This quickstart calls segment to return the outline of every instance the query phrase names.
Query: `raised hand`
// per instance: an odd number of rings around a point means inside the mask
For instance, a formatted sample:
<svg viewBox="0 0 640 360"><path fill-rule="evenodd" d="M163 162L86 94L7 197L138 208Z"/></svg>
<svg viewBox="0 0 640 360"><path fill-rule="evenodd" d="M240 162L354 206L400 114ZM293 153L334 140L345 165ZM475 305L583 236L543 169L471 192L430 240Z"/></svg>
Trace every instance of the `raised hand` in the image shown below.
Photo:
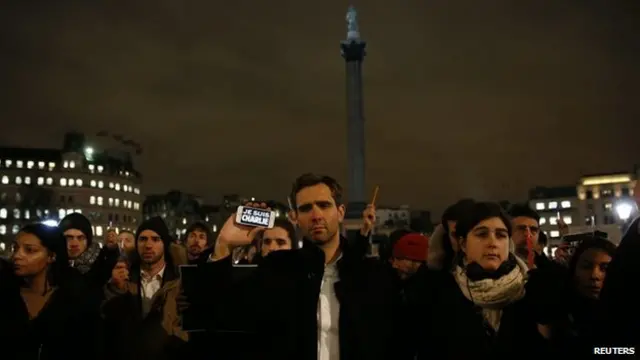
<svg viewBox="0 0 640 360"><path fill-rule="evenodd" d="M126 289L129 278L129 271L125 262L118 262L112 271L111 283L118 288L122 290Z"/></svg>
<svg viewBox="0 0 640 360"><path fill-rule="evenodd" d="M225 222L220 231L218 237L218 242L222 245L233 248L250 245L259 231L264 228L258 227L254 227L237 224L235 220L236 216L235 211ZM265 203L247 203L243 205L247 207L260 208L270 210Z"/></svg>
<svg viewBox="0 0 640 360"><path fill-rule="evenodd" d="M363 212L363 224L360 231L361 235L366 236L370 234L374 227L376 222L376 210L375 205L369 204Z"/></svg>

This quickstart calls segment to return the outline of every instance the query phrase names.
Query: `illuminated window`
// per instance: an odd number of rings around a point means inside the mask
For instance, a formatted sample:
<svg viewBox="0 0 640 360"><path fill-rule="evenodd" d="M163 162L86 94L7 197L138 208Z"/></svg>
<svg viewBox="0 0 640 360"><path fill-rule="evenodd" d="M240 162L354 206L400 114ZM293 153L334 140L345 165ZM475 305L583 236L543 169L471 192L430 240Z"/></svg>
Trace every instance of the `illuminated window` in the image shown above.
<svg viewBox="0 0 640 360"><path fill-rule="evenodd" d="M48 185L52 185L53 183L53 179L50 177L49 176L46 180L46 184Z"/></svg>
<svg viewBox="0 0 640 360"><path fill-rule="evenodd" d="M18 176L15 179L15 184L19 185L22 184L22 178Z"/></svg>
<svg viewBox="0 0 640 360"><path fill-rule="evenodd" d="M7 167L11 167L12 163L12 161L10 160L5 160L5 164Z"/></svg>
<svg viewBox="0 0 640 360"><path fill-rule="evenodd" d="M120 191L120 184L118 183L115 184L115 189L116 191Z"/></svg>
<svg viewBox="0 0 640 360"><path fill-rule="evenodd" d="M38 168L40 169L44 169L45 165L45 162L41 161L39 162L38 163Z"/></svg>
<svg viewBox="0 0 640 360"><path fill-rule="evenodd" d="M55 168L55 163L53 162L49 162L49 163L48 165L50 170L54 168Z"/></svg>
<svg viewBox="0 0 640 360"><path fill-rule="evenodd" d="M539 225L543 225L546 224L546 219L547 218L541 217L539 221Z"/></svg>
<svg viewBox="0 0 640 360"><path fill-rule="evenodd" d="M559 237L560 235L559 231L555 230L551 231L550 232L550 237L555 238Z"/></svg>
<svg viewBox="0 0 640 360"><path fill-rule="evenodd" d="M83 180L81 179L76 179L76 184L79 188L80 187L83 185Z"/></svg>
<svg viewBox="0 0 640 360"><path fill-rule="evenodd" d="M43 177L38 177L37 181L37 185L41 186L44 185L44 181L45 182Z"/></svg>
<svg viewBox="0 0 640 360"><path fill-rule="evenodd" d="M8 184L9 182L9 177L5 175L6 176L2 176L2 184Z"/></svg>
<svg viewBox="0 0 640 360"><path fill-rule="evenodd" d="M64 161L63 164L63 168L67 168L69 167L69 163L68 161Z"/></svg>
<svg viewBox="0 0 640 360"><path fill-rule="evenodd" d="M113 182L109 182L108 185L109 188L112 189L114 188L114 183Z"/></svg>
<svg viewBox="0 0 640 360"><path fill-rule="evenodd" d="M29 218L30 220L30 211L27 209L25 209L24 212L24 218L28 220Z"/></svg>
<svg viewBox="0 0 640 360"><path fill-rule="evenodd" d="M572 217L570 216L564 216L563 218L563 222L568 225L572 224Z"/></svg>
<svg viewBox="0 0 640 360"><path fill-rule="evenodd" d="M0 225L0 233L1 235L5 235L7 230L6 225Z"/></svg>
<svg viewBox="0 0 640 360"><path fill-rule="evenodd" d="M61 219L65 217L65 213L66 214L64 209L59 209L58 211L58 215L59 219Z"/></svg>
<svg viewBox="0 0 640 360"><path fill-rule="evenodd" d="M71 214L75 211L72 209L67 209L66 211L67 215L70 214Z"/></svg>
<svg viewBox="0 0 640 360"><path fill-rule="evenodd" d="M90 186L92 187L96 187L97 186L97 182L95 180L91 180L90 182Z"/></svg>
<svg viewBox="0 0 640 360"><path fill-rule="evenodd" d="M182 224L185 225L186 225L187 221L187 219L185 218L182 219Z"/></svg>
<svg viewBox="0 0 640 360"><path fill-rule="evenodd" d="M134 193L136 194L140 194L140 189L138 188L134 188Z"/></svg>
<svg viewBox="0 0 640 360"><path fill-rule="evenodd" d="M549 223L552 225L556 225L557 223L557 218L555 217L550 217L549 219Z"/></svg>
<svg viewBox="0 0 640 360"><path fill-rule="evenodd" d="M96 197L94 196L90 196L90 204L94 205L96 201Z"/></svg>
<svg viewBox="0 0 640 360"><path fill-rule="evenodd" d="M32 161L28 161L27 163L27 167L28 169L32 169L34 166L34 162Z"/></svg>
<svg viewBox="0 0 640 360"><path fill-rule="evenodd" d="M108 204L109 206L113 206L113 198L108 198Z"/></svg>
<svg viewBox="0 0 640 360"><path fill-rule="evenodd" d="M68 185L70 186L74 186L75 182L76 181L72 178L71 177L68 181Z"/></svg>
<svg viewBox="0 0 640 360"><path fill-rule="evenodd" d="M60 181L60 186L64 186L63 187L67 185L67 180L65 178L61 178Z"/></svg>
<svg viewBox="0 0 640 360"><path fill-rule="evenodd" d="M23 161L19 160L15 162L17 163L16 164L17 168L22 168L23 166Z"/></svg>
<svg viewBox="0 0 640 360"><path fill-rule="evenodd" d="M127 206L130 210L132 207L132 201L129 200L127 204Z"/></svg>
<svg viewBox="0 0 640 360"><path fill-rule="evenodd" d="M115 205L117 208L120 204L120 201L117 197L115 200Z"/></svg>
<svg viewBox="0 0 640 360"><path fill-rule="evenodd" d="M82 210L80 209L75 209L74 212L77 213L82 214Z"/></svg>
<svg viewBox="0 0 640 360"><path fill-rule="evenodd" d="M6 219L8 214L7 209L3 208L1 209L0 210L0 218L5 219Z"/></svg>
<svg viewBox="0 0 640 360"><path fill-rule="evenodd" d="M536 203L536 210L544 210L545 208L545 204L540 202L538 203Z"/></svg>
<svg viewBox="0 0 640 360"><path fill-rule="evenodd" d="M128 185L123 185L123 191L127 192L129 188Z"/></svg>
<svg viewBox="0 0 640 360"><path fill-rule="evenodd" d="M69 168L73 168L71 169L75 168L75 163L74 161L70 161L69 164Z"/></svg>
<svg viewBox="0 0 640 360"><path fill-rule="evenodd" d="M13 225L12 228L12 234L17 234L19 232L20 228L18 225Z"/></svg>
<svg viewBox="0 0 640 360"><path fill-rule="evenodd" d="M135 202L134 203L134 210L139 210L139 203Z"/></svg>
<svg viewBox="0 0 640 360"><path fill-rule="evenodd" d="M104 169L103 166L99 165L97 167L99 173L103 172Z"/></svg>
<svg viewBox="0 0 640 360"><path fill-rule="evenodd" d="M562 201L561 204L562 208L569 208L571 207L571 203L572 202L564 200L566 201Z"/></svg>
<svg viewBox="0 0 640 360"><path fill-rule="evenodd" d="M556 209L558 205L559 204L555 201L551 202L549 202L548 207L548 209Z"/></svg>
<svg viewBox="0 0 640 360"><path fill-rule="evenodd" d="M91 172L93 172L95 169L95 165L91 164L89 164L88 167Z"/></svg>
<svg viewBox="0 0 640 360"><path fill-rule="evenodd" d="M19 209L14 209L13 212L13 217L16 219L20 219L21 214Z"/></svg>
<svg viewBox="0 0 640 360"><path fill-rule="evenodd" d="M97 200L97 204L100 206L104 205L103 204L103 197L98 197Z"/></svg>
<svg viewBox="0 0 640 360"><path fill-rule="evenodd" d="M103 181L99 181L98 184L98 188L102 189L104 186L104 185Z"/></svg>
<svg viewBox="0 0 640 360"><path fill-rule="evenodd" d="M605 205L605 209L610 210L612 209L612 205L614 204L610 203L606 203Z"/></svg>
<svg viewBox="0 0 640 360"><path fill-rule="evenodd" d="M25 177L24 180L25 184L30 185L31 183L30 177Z"/></svg>
<svg viewBox="0 0 640 360"><path fill-rule="evenodd" d="M96 226L96 236L102 236L103 234L103 230L102 226Z"/></svg>

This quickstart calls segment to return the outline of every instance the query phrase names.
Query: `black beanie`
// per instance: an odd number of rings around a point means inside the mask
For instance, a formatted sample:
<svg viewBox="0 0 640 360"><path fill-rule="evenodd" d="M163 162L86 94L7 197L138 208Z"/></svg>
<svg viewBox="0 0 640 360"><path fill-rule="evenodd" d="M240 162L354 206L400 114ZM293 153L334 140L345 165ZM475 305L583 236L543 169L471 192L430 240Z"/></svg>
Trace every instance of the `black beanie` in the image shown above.
<svg viewBox="0 0 640 360"><path fill-rule="evenodd" d="M87 240L87 245L91 245L92 241L93 235L92 227L90 221L86 217L79 213L71 213L65 217L60 221L59 226L60 231L64 233L66 230L75 229L81 231L85 236Z"/></svg>
<svg viewBox="0 0 640 360"><path fill-rule="evenodd" d="M142 222L136 231L135 238L136 246L137 244L139 235L145 230L150 230L156 232L160 237L165 246L165 253L169 250L171 239L168 228L162 218L156 216Z"/></svg>

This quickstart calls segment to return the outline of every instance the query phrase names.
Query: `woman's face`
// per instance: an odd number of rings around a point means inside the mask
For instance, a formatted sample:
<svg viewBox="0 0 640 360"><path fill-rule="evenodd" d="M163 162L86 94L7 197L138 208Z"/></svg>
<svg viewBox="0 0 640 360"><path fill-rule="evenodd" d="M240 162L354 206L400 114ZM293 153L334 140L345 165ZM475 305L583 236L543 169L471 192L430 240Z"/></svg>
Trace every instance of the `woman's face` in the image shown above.
<svg viewBox="0 0 640 360"><path fill-rule="evenodd" d="M574 278L576 287L579 294L588 298L598 299L606 276L607 268L612 258L605 252L596 248L591 248L583 252L580 256L577 262Z"/></svg>
<svg viewBox="0 0 640 360"><path fill-rule="evenodd" d="M482 221L473 228L462 242L461 247L464 252L467 263L476 262L484 269L488 271L494 271L498 269L502 263L508 259L509 249L509 237L507 227L499 217L494 217Z"/></svg>
<svg viewBox="0 0 640 360"><path fill-rule="evenodd" d="M34 276L47 271L49 265L54 260L47 249L43 246L39 238L32 234L21 232L18 233L14 242L14 251L12 257L13 266L15 275L21 277Z"/></svg>

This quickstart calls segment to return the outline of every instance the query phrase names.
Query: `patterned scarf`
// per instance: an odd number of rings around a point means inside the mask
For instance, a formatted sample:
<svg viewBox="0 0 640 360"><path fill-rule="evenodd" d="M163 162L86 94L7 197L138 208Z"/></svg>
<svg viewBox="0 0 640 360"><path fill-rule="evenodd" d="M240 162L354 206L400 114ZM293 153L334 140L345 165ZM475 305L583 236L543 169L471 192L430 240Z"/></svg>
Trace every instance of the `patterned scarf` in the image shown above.
<svg viewBox="0 0 640 360"><path fill-rule="evenodd" d="M503 308L512 303L523 298L525 294L525 288L527 268L523 261L516 257L517 265L513 270L497 279L484 279L476 281L469 280L462 266L457 266L453 274L460 289L465 297L481 308L484 319L497 333L499 327Z"/></svg>
<svg viewBox="0 0 640 360"><path fill-rule="evenodd" d="M90 271L92 266L98 257L100 253L101 249L97 242L93 242L78 258L73 261L72 266L77 269L81 274L85 274Z"/></svg>

